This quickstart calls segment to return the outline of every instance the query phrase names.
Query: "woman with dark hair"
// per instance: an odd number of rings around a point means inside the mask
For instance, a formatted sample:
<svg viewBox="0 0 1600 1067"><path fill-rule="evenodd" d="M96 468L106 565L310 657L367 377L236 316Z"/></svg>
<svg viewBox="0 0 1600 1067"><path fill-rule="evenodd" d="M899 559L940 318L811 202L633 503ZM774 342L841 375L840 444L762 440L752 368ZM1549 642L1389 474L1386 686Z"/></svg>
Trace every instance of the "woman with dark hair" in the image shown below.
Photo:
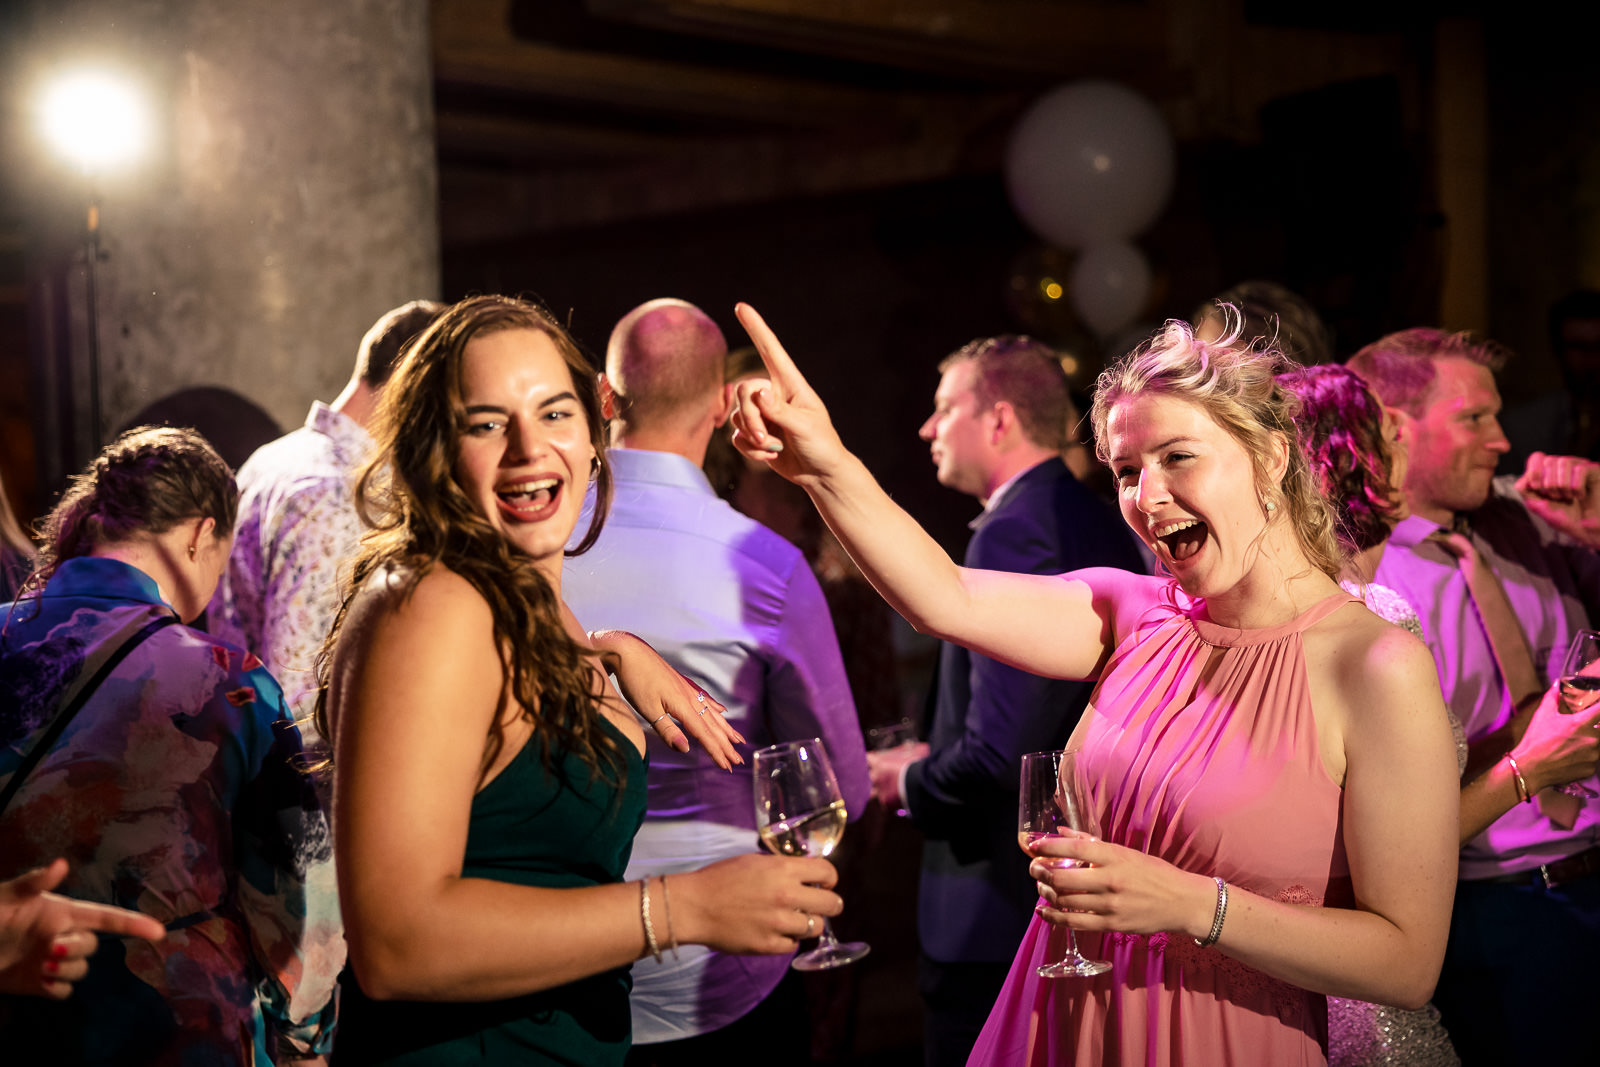
<svg viewBox="0 0 1600 1067"><path fill-rule="evenodd" d="M1334 582L1341 560L1330 517L1297 447L1294 399L1273 381L1284 358L1241 342L1236 324L1208 343L1175 321L1099 378L1092 414L1098 453L1114 472L1124 518L1170 573L1162 578L1094 568L1051 577L961 569L889 499L839 440L820 401L753 309L739 315L772 369L771 385L742 385L735 443L803 486L872 582L916 627L1043 676L1096 679L1096 691L1072 738L1103 839L1070 832L1029 846L1043 901L971 1058L973 1064L1324 1063L1327 1037L1324 993L1419 1005L1430 995L1442 960L1455 872L1454 768L1437 680L1422 644L1376 618ZM1035 969L1061 950L1060 924L1078 931L1081 953L1111 966L1093 978L1040 979Z"/></svg>
<svg viewBox="0 0 1600 1067"><path fill-rule="evenodd" d="M339 871L355 986L348 986L338 1055L355 1063L621 1063L629 1047L628 964L690 941L737 953L787 953L841 908L827 861L748 854L683 875L619 882L646 803L642 726L606 682L603 666L626 671L629 700L670 745L687 749L676 719L725 766L739 757L717 706L627 635L586 635L561 600L562 562L592 480L596 499L591 527L574 552L591 545L604 518L611 485L595 376L567 334L542 308L490 295L457 303L419 337L393 376L378 416L374 459L358 479L357 500L372 528L356 561L352 589L328 639L319 726L333 742Z"/></svg>
<svg viewBox="0 0 1600 1067"><path fill-rule="evenodd" d="M136 910L163 923L168 935L155 943L102 939L95 963L70 999L12 1010L0 1028L0 1046L16 1063L243 1064L318 1058L330 1045L335 1017L334 985L343 957L327 822L302 771L300 741L275 683L252 656L187 626L205 608L227 558L238 495L230 470L203 438L188 429L146 428L122 434L73 482L46 520L38 568L22 599L0 608L0 692L15 696L0 708L0 878L65 857L71 867L61 891L70 897Z"/></svg>

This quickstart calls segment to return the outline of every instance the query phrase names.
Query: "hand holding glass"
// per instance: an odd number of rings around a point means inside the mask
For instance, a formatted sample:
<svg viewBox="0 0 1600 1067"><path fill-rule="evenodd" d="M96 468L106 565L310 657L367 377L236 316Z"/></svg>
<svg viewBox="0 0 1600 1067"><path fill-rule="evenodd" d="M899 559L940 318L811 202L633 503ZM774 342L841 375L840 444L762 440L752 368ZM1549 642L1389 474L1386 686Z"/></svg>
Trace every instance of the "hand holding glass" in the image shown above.
<svg viewBox="0 0 1600 1067"><path fill-rule="evenodd" d="M1062 836L1065 828L1089 834L1098 834L1093 816L1085 804L1077 767L1077 751L1028 753L1022 756L1018 824L1018 840L1024 851L1032 857L1031 845L1041 840ZM1038 967L1037 974L1045 978L1093 976L1110 970L1109 962L1088 960L1079 953L1074 930L1067 926L1068 945L1060 960ZM1078 861L1056 857L1047 860L1054 865L1064 867L1078 866Z"/></svg>
<svg viewBox="0 0 1600 1067"><path fill-rule="evenodd" d="M865 734L865 744L868 751L884 751L916 744L916 726L912 719L904 717L894 723L868 729ZM895 815L902 818L909 817L909 812L904 806L895 808Z"/></svg>
<svg viewBox="0 0 1600 1067"><path fill-rule="evenodd" d="M1600 699L1600 631L1582 630L1576 633L1569 647L1559 680L1560 710L1567 715L1588 710ZM1588 799L1600 797L1595 791L1577 782L1572 782L1560 787L1560 791L1572 796Z"/></svg>
<svg viewBox="0 0 1600 1067"><path fill-rule="evenodd" d="M840 790L821 739L810 739L771 746L754 752L753 761L756 828L763 843L769 851L782 856L830 856L843 835L847 814ZM867 955L871 947L864 943L840 943L836 939L825 916L817 947L796 957L791 966L799 970L820 970L851 963Z"/></svg>

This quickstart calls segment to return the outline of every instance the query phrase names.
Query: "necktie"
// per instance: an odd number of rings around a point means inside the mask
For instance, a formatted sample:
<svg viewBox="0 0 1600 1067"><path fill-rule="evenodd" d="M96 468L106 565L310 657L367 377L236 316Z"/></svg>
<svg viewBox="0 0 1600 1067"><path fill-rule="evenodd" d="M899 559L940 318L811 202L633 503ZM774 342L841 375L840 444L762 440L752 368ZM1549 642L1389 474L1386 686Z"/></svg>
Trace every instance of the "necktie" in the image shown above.
<svg viewBox="0 0 1600 1067"><path fill-rule="evenodd" d="M1525 634L1511 607L1503 586L1487 560L1480 554L1467 536L1442 529L1431 536L1455 557L1515 709L1521 709L1528 701L1538 699L1543 690ZM1570 829L1575 823L1582 805L1579 799L1548 788L1538 794L1540 812L1562 829Z"/></svg>

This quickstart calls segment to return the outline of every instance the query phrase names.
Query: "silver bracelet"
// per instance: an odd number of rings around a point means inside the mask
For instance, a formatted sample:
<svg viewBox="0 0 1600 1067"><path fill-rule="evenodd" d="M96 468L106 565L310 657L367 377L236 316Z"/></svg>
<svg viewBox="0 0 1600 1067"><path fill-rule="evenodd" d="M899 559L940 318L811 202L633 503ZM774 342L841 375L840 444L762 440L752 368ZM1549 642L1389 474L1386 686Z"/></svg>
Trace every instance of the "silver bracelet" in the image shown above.
<svg viewBox="0 0 1600 1067"><path fill-rule="evenodd" d="M653 927L650 911L650 901L648 885L648 877L640 879L641 894L640 905L642 923L646 938L648 952L658 964L662 962L662 956Z"/></svg>
<svg viewBox="0 0 1600 1067"><path fill-rule="evenodd" d="M1194 938L1196 945L1203 947L1209 947L1213 945L1219 940L1225 919L1228 901L1228 885L1222 877L1214 877L1218 890L1218 897L1212 925L1206 939Z"/></svg>

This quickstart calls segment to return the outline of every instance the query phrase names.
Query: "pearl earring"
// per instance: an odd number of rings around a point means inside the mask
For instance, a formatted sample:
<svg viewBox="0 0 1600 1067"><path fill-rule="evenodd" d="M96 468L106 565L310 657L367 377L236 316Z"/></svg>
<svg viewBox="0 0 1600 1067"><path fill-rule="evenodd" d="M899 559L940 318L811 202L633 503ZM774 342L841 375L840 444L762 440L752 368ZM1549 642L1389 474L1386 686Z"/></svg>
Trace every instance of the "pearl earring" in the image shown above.
<svg viewBox="0 0 1600 1067"><path fill-rule="evenodd" d="M1273 500L1269 499L1264 502L1265 510L1269 513L1274 512L1277 508L1277 503Z"/></svg>

